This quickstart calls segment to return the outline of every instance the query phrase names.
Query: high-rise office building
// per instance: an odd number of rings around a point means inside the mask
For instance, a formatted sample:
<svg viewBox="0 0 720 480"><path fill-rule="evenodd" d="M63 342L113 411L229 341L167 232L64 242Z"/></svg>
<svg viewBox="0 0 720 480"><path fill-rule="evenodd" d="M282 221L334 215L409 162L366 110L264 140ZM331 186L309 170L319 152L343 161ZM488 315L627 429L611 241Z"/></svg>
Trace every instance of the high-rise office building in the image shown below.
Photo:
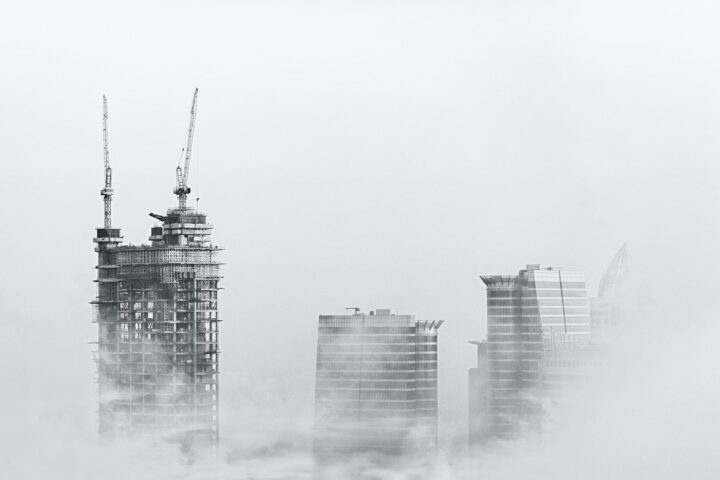
<svg viewBox="0 0 720 480"><path fill-rule="evenodd" d="M347 315L323 315L319 317L316 387L315 455L320 460L341 460L349 455L374 455L395 457L417 453L434 453L437 441L437 337L442 321L417 321L413 315L397 315L386 309L379 309L365 314L356 309L355 313Z"/></svg>
<svg viewBox="0 0 720 480"><path fill-rule="evenodd" d="M180 207L168 209L166 216L151 214L163 224L151 229L150 245L123 245L120 229L113 226L110 218L111 178L107 149L107 114L105 110L105 187L102 191L105 201L105 225L96 231L97 273L97 298L93 301L98 328L97 377L99 388L99 426L102 435L157 433L184 441L215 442L218 437L218 291L221 287L219 248L210 244L212 225L207 222L206 215L187 205L184 198L189 191L185 175L174 192L180 196ZM194 119L195 97L192 110L191 135Z"/></svg>
<svg viewBox="0 0 720 480"><path fill-rule="evenodd" d="M573 369L583 363L574 358L577 352L590 344L590 323L584 273L533 265L529 265L516 276L481 276L487 287L487 342L476 342L478 350L478 366L470 371L470 439L475 442L513 438L525 430L539 430L543 396L545 392L576 382L579 376Z"/></svg>

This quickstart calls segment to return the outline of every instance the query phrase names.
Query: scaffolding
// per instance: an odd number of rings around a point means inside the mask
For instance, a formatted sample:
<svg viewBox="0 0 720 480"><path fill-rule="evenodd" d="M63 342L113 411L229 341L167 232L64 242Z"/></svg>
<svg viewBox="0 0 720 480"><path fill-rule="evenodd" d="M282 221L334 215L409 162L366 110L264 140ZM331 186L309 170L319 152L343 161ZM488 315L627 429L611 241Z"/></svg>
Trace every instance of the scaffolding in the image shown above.
<svg viewBox="0 0 720 480"><path fill-rule="evenodd" d="M98 229L97 246L98 257L97 296L93 303L95 307L94 320L98 325L97 369L99 389L100 432L104 434L118 434L124 432L165 432L195 441L200 438L214 442L218 441L219 369L219 340L218 291L222 289L219 257L221 250L208 241L212 226L204 223L162 225L163 236L154 235L152 246L122 246L118 231L114 241L102 236L104 229ZM185 235L199 240L178 240L177 235ZM205 216L196 215L193 220L205 220Z"/></svg>

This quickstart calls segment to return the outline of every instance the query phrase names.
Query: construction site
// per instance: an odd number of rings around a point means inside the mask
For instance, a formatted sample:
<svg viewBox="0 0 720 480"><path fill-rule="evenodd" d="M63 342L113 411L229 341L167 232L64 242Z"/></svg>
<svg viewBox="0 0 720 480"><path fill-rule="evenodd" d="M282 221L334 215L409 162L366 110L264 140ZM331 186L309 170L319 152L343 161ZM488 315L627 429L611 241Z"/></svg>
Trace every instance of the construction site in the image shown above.
<svg viewBox="0 0 720 480"><path fill-rule="evenodd" d="M112 173L109 156L107 100L103 97L104 184L101 192L104 204L104 225L96 229L97 275L97 296L92 302L98 330L96 358L99 399L99 428L102 438L113 438L124 435L151 435L186 443L217 444L219 424L219 342L218 292L221 288L220 248L211 243L212 224L208 223L206 214L188 206L188 178L197 110L198 89L193 95L186 146L176 171L176 183L173 193L177 196L178 205L167 210L165 215L150 213L159 223L151 228L148 245L124 245L121 229L112 223Z"/></svg>

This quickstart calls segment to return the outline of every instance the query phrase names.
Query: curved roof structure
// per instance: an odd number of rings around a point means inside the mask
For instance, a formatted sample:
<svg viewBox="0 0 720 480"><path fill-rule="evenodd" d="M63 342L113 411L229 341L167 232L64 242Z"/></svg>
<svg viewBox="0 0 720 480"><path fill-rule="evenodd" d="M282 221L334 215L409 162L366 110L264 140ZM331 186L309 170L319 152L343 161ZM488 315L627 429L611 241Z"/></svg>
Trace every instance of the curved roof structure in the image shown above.
<svg viewBox="0 0 720 480"><path fill-rule="evenodd" d="M630 255L625 242L616 253L602 277L600 281L598 292L598 297L605 298L613 296L616 290L623 282L627 277L629 267Z"/></svg>

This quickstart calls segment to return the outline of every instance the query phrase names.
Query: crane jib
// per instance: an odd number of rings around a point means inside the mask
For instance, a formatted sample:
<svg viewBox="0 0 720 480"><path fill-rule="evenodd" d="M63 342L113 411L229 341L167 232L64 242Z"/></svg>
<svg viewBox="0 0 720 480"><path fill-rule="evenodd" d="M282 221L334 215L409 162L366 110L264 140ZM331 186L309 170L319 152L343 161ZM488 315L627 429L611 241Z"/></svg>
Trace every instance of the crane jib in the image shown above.
<svg viewBox="0 0 720 480"><path fill-rule="evenodd" d="M193 97L189 127L188 128L188 135L187 144L185 150L185 156L184 167L180 178L179 187L183 189L183 190L187 188L187 181L189 174L189 167L191 155L193 138L197 107L198 90L196 87Z"/></svg>

